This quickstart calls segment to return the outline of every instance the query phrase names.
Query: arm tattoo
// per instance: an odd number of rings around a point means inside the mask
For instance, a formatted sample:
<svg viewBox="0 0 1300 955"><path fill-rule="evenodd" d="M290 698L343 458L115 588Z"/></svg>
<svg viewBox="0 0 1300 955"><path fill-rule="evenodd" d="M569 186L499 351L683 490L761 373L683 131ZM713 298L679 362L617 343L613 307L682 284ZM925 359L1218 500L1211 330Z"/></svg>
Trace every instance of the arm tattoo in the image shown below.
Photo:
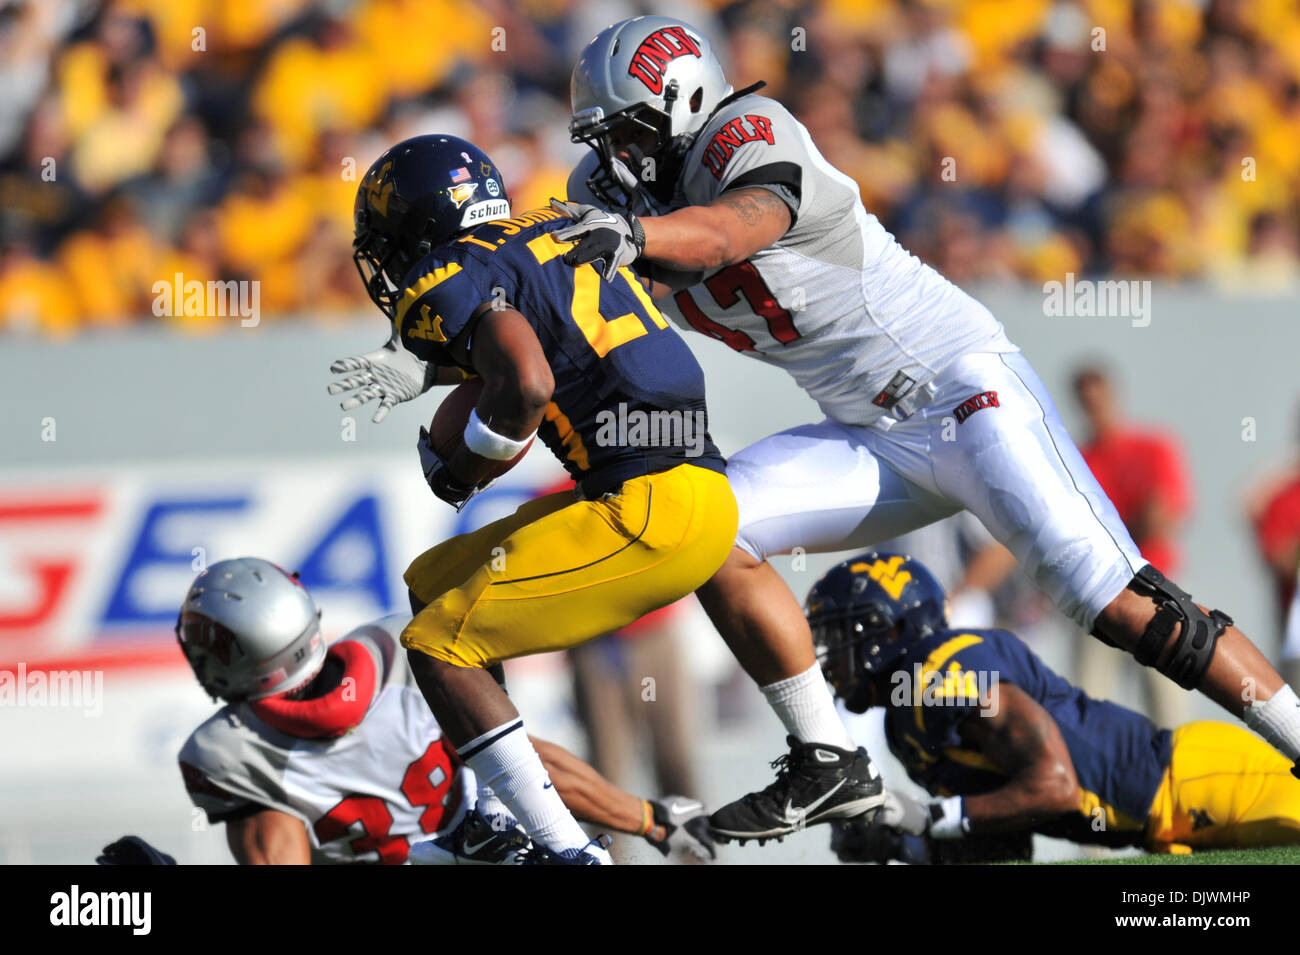
<svg viewBox="0 0 1300 955"><path fill-rule="evenodd" d="M789 217L789 208L786 203L768 189L759 187L747 187L741 189L722 193L715 201L716 204L728 206L745 225L751 227L758 225L766 218L783 213Z"/></svg>

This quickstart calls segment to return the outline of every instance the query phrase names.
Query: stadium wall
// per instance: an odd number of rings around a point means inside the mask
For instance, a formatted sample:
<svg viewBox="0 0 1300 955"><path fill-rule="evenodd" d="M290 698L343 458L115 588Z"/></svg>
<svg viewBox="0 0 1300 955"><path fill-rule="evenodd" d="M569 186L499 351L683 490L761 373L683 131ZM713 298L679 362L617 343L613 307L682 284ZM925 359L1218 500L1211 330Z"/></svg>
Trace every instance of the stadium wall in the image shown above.
<svg viewBox="0 0 1300 955"><path fill-rule="evenodd" d="M383 321L369 317L341 326L288 320L196 338L145 325L124 333L85 334L63 344L11 337L0 352L6 402L0 432L0 667L103 672L102 696L79 706L0 705L0 764L7 779L0 802L0 861L75 861L129 827L167 816L169 829L191 823L173 760L184 735L212 710L175 651L170 632L179 599L199 563L252 552L301 570L324 608L329 634L405 604L400 575L407 561L430 543L495 516L562 476L547 454L536 452L463 515L454 515L424 489L412 445L418 425L432 417L436 394L397 409L381 426L372 425L366 410L344 414L325 390L331 359L372 349L383 339ZM1095 358L1114 368L1134 419L1167 427L1182 439L1195 480L1196 511L1185 538L1186 569L1179 579L1198 598L1226 609L1270 651L1276 646L1271 598L1242 516L1242 493L1251 480L1293 456L1298 432L1296 356L1300 351L1297 299L1235 297L1198 288L1154 287L1144 319L1049 317L1042 292L993 289L981 294L1048 383L1073 431L1077 424L1068 388L1072 367ZM687 337L706 369L716 442L729 453L770 432L820 418L816 408L784 374L694 335ZM696 671L716 674L725 666L726 652L705 626L690 643ZM216 861L225 852L213 835L195 828L188 861ZM800 596L831 558L814 558L802 572L776 562ZM563 699L540 692L537 705L556 709L546 719L562 723ZM162 793L161 803L141 803L143 793Z"/></svg>

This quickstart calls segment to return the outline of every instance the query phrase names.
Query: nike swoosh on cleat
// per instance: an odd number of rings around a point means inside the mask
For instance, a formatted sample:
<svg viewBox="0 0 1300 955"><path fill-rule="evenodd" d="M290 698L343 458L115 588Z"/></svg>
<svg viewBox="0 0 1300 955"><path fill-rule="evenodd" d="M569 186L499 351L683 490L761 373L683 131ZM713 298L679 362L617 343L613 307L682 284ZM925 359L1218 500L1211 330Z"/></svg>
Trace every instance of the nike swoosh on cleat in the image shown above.
<svg viewBox="0 0 1300 955"><path fill-rule="evenodd" d="M493 835L477 843L472 844L468 843L464 843L462 855L471 856L480 850L492 843L496 837Z"/></svg>
<svg viewBox="0 0 1300 955"><path fill-rule="evenodd" d="M784 809L784 821L792 825L807 819L812 812L831 797L849 781L842 778L833 788L811 803L798 809L794 809L788 799Z"/></svg>

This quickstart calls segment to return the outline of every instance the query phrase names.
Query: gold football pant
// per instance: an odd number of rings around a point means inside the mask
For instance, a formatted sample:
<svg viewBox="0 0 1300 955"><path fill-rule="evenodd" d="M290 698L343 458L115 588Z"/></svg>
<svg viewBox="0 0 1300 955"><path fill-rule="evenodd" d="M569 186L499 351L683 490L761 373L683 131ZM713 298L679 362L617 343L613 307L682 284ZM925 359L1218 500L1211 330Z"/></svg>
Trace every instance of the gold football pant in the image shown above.
<svg viewBox="0 0 1300 955"><path fill-rule="evenodd" d="M1147 828L1147 849L1156 852L1186 853L1192 848L1250 847L1300 843L1300 780L1291 775L1291 763L1268 744L1243 728L1225 723L1206 721L1187 724L1173 732L1172 757L1152 806Z"/></svg>
<svg viewBox="0 0 1300 955"><path fill-rule="evenodd" d="M619 628L698 589L722 564L734 543L738 511L729 484L722 474L686 463L671 470L626 481L618 492L590 502L567 491L526 502L512 515L438 545L417 558L404 574L409 589L426 605L402 633L401 644L458 667L485 667L511 657L569 648Z"/></svg>

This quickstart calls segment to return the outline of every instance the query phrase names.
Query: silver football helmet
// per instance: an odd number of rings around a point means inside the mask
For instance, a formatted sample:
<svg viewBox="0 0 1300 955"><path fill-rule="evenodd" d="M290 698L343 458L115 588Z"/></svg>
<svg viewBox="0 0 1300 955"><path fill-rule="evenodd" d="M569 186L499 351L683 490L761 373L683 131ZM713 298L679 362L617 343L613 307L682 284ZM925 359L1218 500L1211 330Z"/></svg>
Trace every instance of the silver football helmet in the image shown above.
<svg viewBox="0 0 1300 955"><path fill-rule="evenodd" d="M653 157L670 179L675 178L674 161L680 161L696 135L721 102L733 92L706 36L682 20L657 16L642 16L618 22L602 31L587 45L572 72L570 93L573 117L569 127L573 141L586 143L596 151L607 177L617 183L620 177L612 172L621 152L636 165L642 157Z"/></svg>
<svg viewBox="0 0 1300 955"><path fill-rule="evenodd" d="M274 564L258 558L239 558L216 562L198 575L185 597L176 626L177 639L200 684L213 696L230 701L261 699L300 687L316 675L323 664L327 647L319 628L320 613L306 589L293 577Z"/></svg>

